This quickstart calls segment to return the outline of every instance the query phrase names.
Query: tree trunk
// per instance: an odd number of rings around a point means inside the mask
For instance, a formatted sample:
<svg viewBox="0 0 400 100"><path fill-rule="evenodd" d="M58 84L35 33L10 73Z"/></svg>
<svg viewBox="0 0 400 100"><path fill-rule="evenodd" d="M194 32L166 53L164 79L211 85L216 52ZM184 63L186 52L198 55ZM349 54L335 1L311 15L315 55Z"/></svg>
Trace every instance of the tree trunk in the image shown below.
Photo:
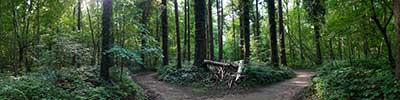
<svg viewBox="0 0 400 100"><path fill-rule="evenodd" d="M223 53L222 42L222 23L223 25L222 20L222 8L221 10L222 6L222 2L221 0L217 0L216 9L217 7L217 15L218 19L217 17L218 32L218 61L222 61L223 57Z"/></svg>
<svg viewBox="0 0 400 100"><path fill-rule="evenodd" d="M188 22L187 28L188 26L187 40L188 44L187 45L187 51L188 55L187 53L189 63L191 60L191 44L190 40L191 36L191 24L190 26L191 23L190 18L191 20L190 15L190 8L191 4L190 6L190 0L188 0L187 5L187 10L188 8L187 14L188 12L187 18L188 16L187 22L188 20L187 24Z"/></svg>
<svg viewBox="0 0 400 100"><path fill-rule="evenodd" d="M280 61L282 65L287 65L286 56L285 41L284 27L283 22L283 13L282 0L278 0L278 8L279 24L279 30L280 38L279 36L280 40L280 56L281 60Z"/></svg>
<svg viewBox="0 0 400 100"><path fill-rule="evenodd" d="M176 34L177 50L177 68L181 68L182 64L181 61L181 48L180 41L181 43L180 39L180 35L179 24L179 13L177 0L174 0L175 12L175 18L176 30Z"/></svg>
<svg viewBox="0 0 400 100"><path fill-rule="evenodd" d="M168 46L168 21L167 4L167 0L162 0L162 7L163 5L162 10L161 20L162 30L162 41L163 57L163 66L168 65L169 61L167 60L169 60L168 51L169 47Z"/></svg>
<svg viewBox="0 0 400 100"><path fill-rule="evenodd" d="M241 13L242 13L241 17L243 17L243 19L241 25L242 29L241 27L243 33L242 33L244 36L244 57L245 63L248 63L250 59L249 60L250 54L250 20L249 22L250 18L250 4L251 4L250 0L242 0L242 9Z"/></svg>
<svg viewBox="0 0 400 100"><path fill-rule="evenodd" d="M143 26L142 27L146 28L147 26L149 14L149 11L147 11L151 9L148 7L152 5L150 3L153 1L147 0L145 2L144 0L141 4L142 14L141 18L142 20L140 21ZM147 34L145 31L142 31L141 34L142 34L141 43L141 48L143 51L147 48L145 48L146 44L146 40L145 38ZM140 65L141 69L145 69L146 61L145 59L145 55L143 54L141 54L141 56L143 64Z"/></svg>
<svg viewBox="0 0 400 100"><path fill-rule="evenodd" d="M315 63L318 65L321 65L322 63L322 57L320 45L320 36L321 38L320 33L320 25L314 25L314 29L315 35L314 33L315 37L315 41L316 45L315 44L316 48L316 59Z"/></svg>
<svg viewBox="0 0 400 100"><path fill-rule="evenodd" d="M209 38L208 36L209 50L209 58L210 60L214 60L214 45L213 30L213 25L212 10L212 6L213 2L212 1L214 0L208 0L208 34ZM218 3L219 0L217 0Z"/></svg>
<svg viewBox="0 0 400 100"><path fill-rule="evenodd" d="M205 12L206 6L205 0L195 0L195 37L195 56L194 65L198 67L204 67L203 64L203 62L206 57L206 52L205 54L206 48L205 50L206 44L205 38L206 26L206 15L205 17L206 11Z"/></svg>
<svg viewBox="0 0 400 100"><path fill-rule="evenodd" d="M270 38L271 54L271 63L275 66L277 66L279 62L278 61L279 58L278 57L277 40L276 28L275 15L275 4L274 0L269 0L267 1L268 9L269 22L270 28L269 26L270 34Z"/></svg>
<svg viewBox="0 0 400 100"><path fill-rule="evenodd" d="M396 37L397 57L396 66L395 71L397 80L400 80L400 0L394 0L393 3L394 5L393 10L394 8L395 20L395 31Z"/></svg>
<svg viewBox="0 0 400 100"><path fill-rule="evenodd" d="M187 52L187 48L186 50L188 42L187 40L188 26L187 28L188 22L187 24L188 16L187 18L188 12L187 14L188 10L187 8L188 4L187 6L187 0L184 0L184 41L183 52L182 56L183 54L183 59L184 61L187 57L186 56Z"/></svg>
<svg viewBox="0 0 400 100"><path fill-rule="evenodd" d="M114 62L110 53L107 53L107 51L111 49L113 44L114 38L112 33L111 32L112 23L111 25L112 15L112 4L113 0L104 0L103 3L103 11L102 29L103 27L102 34L102 55L101 59L100 76L101 78L106 81L110 81L109 74L109 68L113 66L114 64Z"/></svg>
<svg viewBox="0 0 400 100"><path fill-rule="evenodd" d="M97 60L96 57L97 59L97 49L96 36L94 32L93 26L92 23L90 11L89 7L87 7L87 12L88 16L89 26L91 34L92 39L93 51L92 55L93 53L92 57L93 55L92 61L92 65L95 65Z"/></svg>
<svg viewBox="0 0 400 100"><path fill-rule="evenodd" d="M304 55L303 42L302 44L303 39L302 30L301 23L302 25L301 20L301 14L302 13L298 13L297 17L299 18L297 18L298 24L297 23L298 29L298 34L300 42L300 58L302 63L304 63L304 59L305 59ZM298 8L297 7L298 11L299 12L300 12L300 0L299 0L297 2L296 0L296 5Z"/></svg>
<svg viewBox="0 0 400 100"><path fill-rule="evenodd" d="M78 8L78 14L77 18L78 16L77 21L77 27L79 33L81 30L81 23L82 25L81 20L81 11L82 13L81 8L81 4L82 0L78 0L78 6L77 4Z"/></svg>
<svg viewBox="0 0 400 100"><path fill-rule="evenodd" d="M16 60L17 60L17 52L15 51L17 47L17 41L18 37L17 39L19 32L18 34L18 29L19 25L18 27L17 14L17 9L15 8L16 6L15 2L12 1L14 0L11 0L11 5L14 5L12 6L13 8L13 28L14 34L13 39L14 37L13 41L12 50L11 50L13 54L13 59L11 59L15 62L13 62L13 66L14 76L17 77L18 75L18 64Z"/></svg>

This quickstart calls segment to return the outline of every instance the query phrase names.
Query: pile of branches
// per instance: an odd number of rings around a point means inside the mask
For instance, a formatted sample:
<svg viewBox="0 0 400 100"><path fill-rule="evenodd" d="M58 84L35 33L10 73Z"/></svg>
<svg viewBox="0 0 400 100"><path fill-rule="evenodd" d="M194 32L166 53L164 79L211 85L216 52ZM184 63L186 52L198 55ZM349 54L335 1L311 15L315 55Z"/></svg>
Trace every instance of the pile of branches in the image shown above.
<svg viewBox="0 0 400 100"><path fill-rule="evenodd" d="M237 85L237 83L241 77L244 77L244 75L242 75L242 73L244 66L244 61L242 60L239 61L239 63L230 63L220 62L209 60L204 60L204 64L206 65L208 69L213 75L212 74L212 79L214 79L220 82L227 82L225 83L229 86L227 87L230 88Z"/></svg>

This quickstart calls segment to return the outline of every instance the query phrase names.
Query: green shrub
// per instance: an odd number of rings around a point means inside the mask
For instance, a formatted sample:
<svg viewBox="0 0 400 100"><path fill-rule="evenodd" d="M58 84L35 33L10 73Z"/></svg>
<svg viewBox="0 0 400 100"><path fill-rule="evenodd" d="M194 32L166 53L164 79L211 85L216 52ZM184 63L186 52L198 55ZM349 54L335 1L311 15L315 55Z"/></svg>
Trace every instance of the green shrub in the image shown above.
<svg viewBox="0 0 400 100"><path fill-rule="evenodd" d="M319 69L319 73L314 79L313 77L312 94L314 99L327 100L347 99L348 100L374 100L378 99L393 100L400 98L400 82L395 80L394 73L392 69L388 68L388 65L381 62L375 62L373 61L369 62L365 60L359 61L353 61L352 65L347 61L338 61L326 64L321 68Z"/></svg>
<svg viewBox="0 0 400 100"><path fill-rule="evenodd" d="M258 65L250 65L249 67L245 67L244 72L245 77L241 80L240 85L245 86L249 86L264 85L287 79L291 78L295 76L295 73L290 69L286 67L277 67Z"/></svg>
<svg viewBox="0 0 400 100"><path fill-rule="evenodd" d="M169 66L160 67L158 70L158 78L164 81L166 81L173 84L180 85L189 85L195 87L211 87L215 88L215 85L221 85L223 86L218 86L218 88L224 88L228 87L222 83L226 83L227 82L212 79L212 74L207 71L207 70L200 68L185 65L183 68L177 70L175 66L173 66L169 65ZM253 65L249 65L249 67L245 67L243 75L245 75L245 77L239 81L240 86L245 86L245 87L249 86L264 85L275 82L290 78L295 76L295 73L290 69L286 67L273 67L269 66ZM219 84L211 84L213 83L221 83Z"/></svg>
<svg viewBox="0 0 400 100"><path fill-rule="evenodd" d="M182 65L184 66L180 69L176 69L176 67L171 65L169 65L167 66L159 67L157 71L158 71L158 78L161 80L166 81L173 84L180 85L192 85L193 83L200 82L209 82L211 78L210 74L204 69L188 65Z"/></svg>
<svg viewBox="0 0 400 100"><path fill-rule="evenodd" d="M87 70L91 68L81 68L85 70L62 68L64 69L55 69L43 70L43 72L38 72L26 75L22 77L17 78L9 77L2 77L2 80L0 80L0 99L15 100L33 100L48 99L52 100L56 99L77 100L96 100L119 99L132 98L142 100L144 97L143 89L141 88L128 77L128 73L123 73L122 78L120 77L112 76L113 83L111 85L105 82L98 81L96 80L100 80L97 74L92 73L91 71L97 72L99 70ZM112 70L113 75L119 75L119 70ZM111 69L117 69L116 67Z"/></svg>

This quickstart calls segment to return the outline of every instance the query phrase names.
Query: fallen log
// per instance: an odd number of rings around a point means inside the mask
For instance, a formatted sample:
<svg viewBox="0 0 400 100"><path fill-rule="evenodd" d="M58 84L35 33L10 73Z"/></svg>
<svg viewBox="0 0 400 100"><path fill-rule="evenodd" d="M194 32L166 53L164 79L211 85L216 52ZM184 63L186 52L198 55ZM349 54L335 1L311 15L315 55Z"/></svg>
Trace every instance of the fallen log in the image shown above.
<svg viewBox="0 0 400 100"><path fill-rule="evenodd" d="M203 63L207 65L219 66L224 67L233 67L237 68L238 66L238 65L230 63L219 62L210 60L204 60L204 62Z"/></svg>

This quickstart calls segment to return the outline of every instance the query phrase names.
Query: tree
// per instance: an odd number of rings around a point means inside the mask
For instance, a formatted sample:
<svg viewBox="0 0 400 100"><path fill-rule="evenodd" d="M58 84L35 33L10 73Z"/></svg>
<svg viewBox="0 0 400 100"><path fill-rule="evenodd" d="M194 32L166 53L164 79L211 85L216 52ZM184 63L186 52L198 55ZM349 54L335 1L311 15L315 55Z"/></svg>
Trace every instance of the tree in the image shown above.
<svg viewBox="0 0 400 100"><path fill-rule="evenodd" d="M396 39L397 55L397 59L395 71L397 80L400 80L400 0L393 0L393 6L394 4L393 8L395 16L395 29Z"/></svg>
<svg viewBox="0 0 400 100"><path fill-rule="evenodd" d="M374 21L377 26L379 30L383 36L387 49L388 54L387 55L390 64L393 68L395 67L395 63L394 59L392 55L393 54L392 51L391 43L387 34L387 30L389 23L390 23L393 16L393 14L391 11L390 15L386 13L389 13L386 11L387 7L385 6L384 6L385 12L383 13L385 13L384 19L382 24L378 17L376 12L375 3L372 1L374 0L370 0L371 4L372 11L372 15L371 17L373 21ZM387 4L385 0L383 0L382 5L388 5ZM392 8L387 8L389 9L391 9ZM390 16L385 16L388 15Z"/></svg>
<svg viewBox="0 0 400 100"><path fill-rule="evenodd" d="M205 0L196 0L194 1L195 5L195 9L194 7L195 13L195 54L194 65L198 67L203 67L203 62L206 57L206 43L205 39L206 27L206 15L205 17L206 9L206 5Z"/></svg>
<svg viewBox="0 0 400 100"><path fill-rule="evenodd" d="M110 81L109 74L109 68L113 66L114 64L112 57L113 56L109 53L106 52L111 49L113 44L114 38L112 33L111 32L112 9L112 6L113 0L104 0L103 3L102 28L102 55L101 59L100 76L101 78L106 81Z"/></svg>
<svg viewBox="0 0 400 100"><path fill-rule="evenodd" d="M167 6L167 0L162 0L162 9L161 20L162 30L161 28L162 32L162 42L163 58L163 65L168 65L169 61L167 60L169 60L168 55L168 47L169 49L168 44L168 23Z"/></svg>
<svg viewBox="0 0 400 100"><path fill-rule="evenodd" d="M275 5L274 0L269 0L267 1L268 9L269 23L270 27L269 28L270 32L269 36L270 34L270 38L271 54L271 63L275 66L277 66L279 62L278 61L279 58L278 57L277 40L276 28L275 15Z"/></svg>
<svg viewBox="0 0 400 100"><path fill-rule="evenodd" d="M318 65L322 64L322 57L320 44L321 44L320 40L321 36L320 34L322 23L324 23L324 17L325 13L324 2L323 0L305 0L304 3L305 8L308 14L310 23L313 25L314 35L315 44L316 52L316 58L315 63Z"/></svg>
<svg viewBox="0 0 400 100"><path fill-rule="evenodd" d="M149 15L149 11L147 10L150 10L151 2L153 1L149 0L143 0L141 4L142 14L140 22L141 23L143 28L146 28L147 24L149 19L148 20ZM146 32L147 31L142 31L141 33L142 35L141 44L141 48L143 51L147 48L145 48L146 44L146 38L145 40ZM145 67L146 62L145 59L145 55L143 54L141 54L141 58L143 59L143 64L141 64L141 68L144 69Z"/></svg>
<svg viewBox="0 0 400 100"><path fill-rule="evenodd" d="M13 63L13 68L15 78L17 75L18 77L18 63L16 62L17 56L16 56L17 54L15 50L16 50L17 46L18 33L18 29L19 25L17 19L17 10L15 2L14 2L11 0L11 2L10 2L13 8L12 7L13 11L13 31L14 35L13 36L12 47L13 51L12 49L12 56L13 54L12 60L16 61L14 62Z"/></svg>
<svg viewBox="0 0 400 100"><path fill-rule="evenodd" d="M283 23L283 13L282 0L278 0L278 8L279 24L279 32L280 38L279 36L280 40L280 56L281 60L280 61L282 65L287 65L286 57L285 42L284 26Z"/></svg>
<svg viewBox="0 0 400 100"><path fill-rule="evenodd" d="M181 61L181 48L180 41L181 43L180 39L180 35L179 24L179 13L177 0L174 0L175 12L175 18L176 30L176 34L177 50L177 68L181 68L182 64Z"/></svg>
<svg viewBox="0 0 400 100"><path fill-rule="evenodd" d="M223 57L223 19L224 21L223 14L223 1L219 1L217 4L217 8L218 24L218 61L222 61Z"/></svg>
<svg viewBox="0 0 400 100"><path fill-rule="evenodd" d="M81 12L82 14L81 8L81 4L82 0L78 0L78 6L77 4L78 12L77 18L78 16L77 21L77 28L79 33L81 30L81 25L82 27L81 23L82 25L81 20Z"/></svg>
<svg viewBox="0 0 400 100"><path fill-rule="evenodd" d="M250 0L242 0L241 5L242 3L241 10L241 15L240 15L242 20L241 21L240 26L241 24L241 31L244 38L244 57L245 63L249 63L247 62L251 59L249 58L250 56L250 2L251 4Z"/></svg>
<svg viewBox="0 0 400 100"><path fill-rule="evenodd" d="M208 0L208 30L209 36L208 34L209 38L208 36L209 40L208 38L209 42L208 40L209 44L209 58L210 60L214 60L214 45L213 30L213 25L212 10L212 6L213 2L212 1L214 0ZM218 3L219 0L217 0Z"/></svg>

